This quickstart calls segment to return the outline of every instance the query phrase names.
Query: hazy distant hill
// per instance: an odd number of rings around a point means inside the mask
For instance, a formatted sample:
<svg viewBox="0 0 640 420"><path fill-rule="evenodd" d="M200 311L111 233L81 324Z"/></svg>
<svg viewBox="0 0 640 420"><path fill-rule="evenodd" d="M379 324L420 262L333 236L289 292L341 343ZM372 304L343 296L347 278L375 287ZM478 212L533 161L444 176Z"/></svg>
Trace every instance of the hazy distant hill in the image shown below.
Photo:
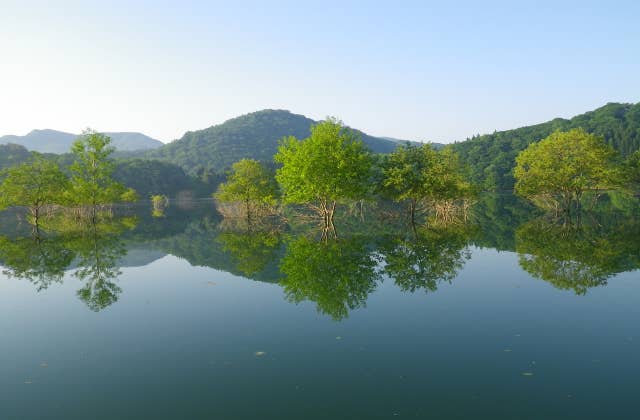
<svg viewBox="0 0 640 420"><path fill-rule="evenodd" d="M630 104L610 103L595 110L567 119L557 118L547 122L535 125L473 137L465 141L454 144L454 150L459 153L463 161L469 166L472 180L488 189L511 190L514 184L513 171L516 155L530 144L539 141L558 129L563 131L573 128L580 127L591 133L604 137L605 141L625 157L640 148L640 104Z"/></svg>
<svg viewBox="0 0 640 420"><path fill-rule="evenodd" d="M9 144L9 143L21 145L32 151L44 153L53 153L60 154L69 152L71 145L78 135L49 129L42 130L34 130L24 136L8 135L0 137L0 144ZM159 141L151 138L143 134L134 132L114 132L105 134L111 137L113 146L117 149L122 151L145 150L154 149L164 145Z"/></svg>
<svg viewBox="0 0 640 420"><path fill-rule="evenodd" d="M251 158L264 161L272 161L273 156L277 151L278 143L281 138L291 135L301 139L309 136L311 125L316 122L306 117L283 110L263 110L231 119L221 124L197 131L187 132L182 138L155 150L136 155L140 157L162 159L179 165L192 173L203 167L210 168L216 171L223 171L241 158ZM397 147L397 143L385 139L373 137L360 132L362 139L374 152L385 153L392 151Z"/></svg>

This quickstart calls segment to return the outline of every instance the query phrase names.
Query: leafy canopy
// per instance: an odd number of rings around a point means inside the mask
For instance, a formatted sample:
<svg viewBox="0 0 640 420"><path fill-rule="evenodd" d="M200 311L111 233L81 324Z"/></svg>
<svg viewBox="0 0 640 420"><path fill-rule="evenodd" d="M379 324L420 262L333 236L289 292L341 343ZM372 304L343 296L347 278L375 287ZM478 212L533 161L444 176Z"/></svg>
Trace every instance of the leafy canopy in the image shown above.
<svg viewBox="0 0 640 420"><path fill-rule="evenodd" d="M238 202L274 205L278 196L278 187L272 174L265 166L256 160L250 159L243 159L233 164L228 180L219 186L218 190L215 194L215 198L222 202Z"/></svg>
<svg viewBox="0 0 640 420"><path fill-rule="evenodd" d="M344 126L340 120L329 118L311 127L311 136L301 141L293 137L284 138L274 159L283 166L277 171L276 178L283 190L285 203L333 202L346 199L358 199L365 194L369 178L372 161L370 153L356 132Z"/></svg>
<svg viewBox="0 0 640 420"><path fill-rule="evenodd" d="M115 181L112 177L115 166L111 156L114 150L110 145L111 141L108 136L87 129L74 143L71 150L75 159L69 168L71 173L71 187L69 193L70 202L80 205L99 205L110 204L121 200L121 195L126 191L123 185Z"/></svg>
<svg viewBox="0 0 640 420"><path fill-rule="evenodd" d="M530 198L534 198L538 196L546 196L563 203L579 200L584 191L613 188L619 181L619 174L616 168L616 153L612 148L604 143L603 139L578 128L563 132L555 132L540 142L530 145L527 149L520 153L516 159L517 164L514 172L516 180L515 190L517 194Z"/></svg>
<svg viewBox="0 0 640 420"><path fill-rule="evenodd" d="M31 161L6 170L4 179L0 185L0 208L5 208L11 206L22 206L29 207L34 213L43 206L53 204L62 204L62 197L68 182L67 178L56 163L44 159L37 154Z"/></svg>
<svg viewBox="0 0 640 420"><path fill-rule="evenodd" d="M462 198L468 195L471 190L471 185L466 181L457 155L449 147L437 152L429 143L419 146L408 144L399 147L392 153L388 155L383 163L383 191L396 201L411 200L417 201L425 199L430 200L442 200Z"/></svg>

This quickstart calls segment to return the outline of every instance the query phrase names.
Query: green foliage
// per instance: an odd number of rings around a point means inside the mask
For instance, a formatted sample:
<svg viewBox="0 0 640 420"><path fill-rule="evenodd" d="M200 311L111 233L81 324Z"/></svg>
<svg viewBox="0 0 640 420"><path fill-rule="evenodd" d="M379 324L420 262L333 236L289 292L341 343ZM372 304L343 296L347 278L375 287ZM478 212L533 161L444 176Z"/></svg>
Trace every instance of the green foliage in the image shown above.
<svg viewBox="0 0 640 420"><path fill-rule="evenodd" d="M263 162L271 162L278 149L278 141L284 137L307 138L310 134L310 128L316 123L309 118L282 110L263 110L231 119L221 124L202 130L188 132L180 139L164 146L159 149L141 154L140 157L164 160L179 165L191 174L195 174L205 169L220 173L230 168L233 163L242 159L253 159ZM363 140L374 152L388 153L396 147L396 142L370 136L360 133Z"/></svg>
<svg viewBox="0 0 640 420"><path fill-rule="evenodd" d="M240 203L245 212L248 218L259 208L263 206L271 206L275 205L279 193L277 184L274 178L273 173L258 161L249 159L243 159L233 164L227 182L221 184L214 196L219 201L225 203Z"/></svg>
<svg viewBox="0 0 640 420"><path fill-rule="evenodd" d="M525 150L519 154L516 160L517 165L514 172L516 180L515 193L533 200L537 203L550 203L550 207L567 211L578 206L585 192L609 189L621 183L620 175L616 166L615 153L611 147L605 144L602 138L588 133L581 129L573 129L566 132L556 132L540 142L532 144Z"/></svg>
<svg viewBox="0 0 640 420"><path fill-rule="evenodd" d="M116 160L113 175L114 180L135 190L142 197L148 197L152 195L164 195L175 197L182 191L195 191L198 195L203 196L208 195L214 187L208 185L194 177L187 175L183 169L176 165L170 163L153 160L130 159L128 160Z"/></svg>
<svg viewBox="0 0 640 420"><path fill-rule="evenodd" d="M283 166L276 172L276 177L283 191L283 195L285 203L307 203L312 205L323 215L333 210L337 201L350 199L355 200L362 198L366 194L372 163L371 155L355 132L343 126L339 120L328 119L313 126L309 138L302 140L292 137L284 138L274 159Z"/></svg>
<svg viewBox="0 0 640 420"><path fill-rule="evenodd" d="M104 135L87 129L80 138L73 143L72 150L75 160L70 166L71 178L70 188L68 196L69 201L77 205L86 205L95 206L111 204L120 201L122 195L125 191L125 186L113 180L112 176L115 166L113 161L110 157L114 150L110 145L110 138Z"/></svg>
<svg viewBox="0 0 640 420"><path fill-rule="evenodd" d="M6 169L24 163L30 159L32 155L26 148L20 145L14 144L8 144L4 145L0 145L0 170Z"/></svg>
<svg viewBox="0 0 640 420"><path fill-rule="evenodd" d="M24 206L29 208L33 216L37 218L41 209L45 206L55 204L63 204L62 197L68 183L67 177L55 163L46 160L37 155L34 160L6 170L4 179L0 185L0 209L12 206Z"/></svg>
<svg viewBox="0 0 640 420"><path fill-rule="evenodd" d="M623 156L627 156L640 148L640 103L634 105L610 103L596 110L580 115L568 120L558 118L545 123L481 136L475 136L462 142L453 145L454 150L459 154L463 162L468 164L471 172L470 176L473 181L487 189L493 189L505 191L512 191L514 184L513 169L515 165L515 159L519 152L525 149L531 144L537 142L559 130L565 131L575 128L582 128L589 133L603 137L606 143L611 146Z"/></svg>
<svg viewBox="0 0 640 420"><path fill-rule="evenodd" d="M421 202L425 204L430 203L438 208L444 203L452 203L458 200L471 197L473 189L470 183L466 181L460 162L456 154L449 147L436 152L429 144L418 146L408 144L405 146L401 146L392 153L383 158L381 187L382 193L396 201L409 201L410 205L411 220L415 222L415 212L417 204Z"/></svg>
<svg viewBox="0 0 640 420"><path fill-rule="evenodd" d="M628 186L636 192L640 192L640 149L628 157L624 165L624 172Z"/></svg>

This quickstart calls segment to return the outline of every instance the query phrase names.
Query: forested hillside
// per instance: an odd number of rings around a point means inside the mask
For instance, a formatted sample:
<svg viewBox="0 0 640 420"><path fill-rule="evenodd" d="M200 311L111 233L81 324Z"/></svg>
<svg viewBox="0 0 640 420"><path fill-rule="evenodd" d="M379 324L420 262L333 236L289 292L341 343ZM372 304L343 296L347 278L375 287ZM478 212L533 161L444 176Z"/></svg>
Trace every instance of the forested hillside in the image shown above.
<svg viewBox="0 0 640 420"><path fill-rule="evenodd" d="M13 166L18 165L26 161L30 158L31 154L25 147L15 144L0 145L0 170L8 168Z"/></svg>
<svg viewBox="0 0 640 420"><path fill-rule="evenodd" d="M580 127L591 133L603 136L606 142L620 152L623 156L627 156L640 148L640 104L626 104L610 103L602 107L590 112L574 117L569 120L558 118L548 122L536 125L474 137L453 145L454 150L459 153L464 162L469 166L472 180L486 189L512 190L514 185L513 170L515 163L515 157L530 144L546 137L556 130L566 130Z"/></svg>
<svg viewBox="0 0 640 420"><path fill-rule="evenodd" d="M196 173L206 167L216 172L223 172L240 159L249 158L267 162L271 162L277 150L278 143L283 137L292 135L301 139L309 136L311 125L316 122L307 117L282 110L263 110L231 119L221 124L197 131L187 132L182 138L160 148L135 156L159 159L178 164L190 173ZM360 133L365 144L374 152L386 153L394 150L397 144L389 140L373 137Z"/></svg>

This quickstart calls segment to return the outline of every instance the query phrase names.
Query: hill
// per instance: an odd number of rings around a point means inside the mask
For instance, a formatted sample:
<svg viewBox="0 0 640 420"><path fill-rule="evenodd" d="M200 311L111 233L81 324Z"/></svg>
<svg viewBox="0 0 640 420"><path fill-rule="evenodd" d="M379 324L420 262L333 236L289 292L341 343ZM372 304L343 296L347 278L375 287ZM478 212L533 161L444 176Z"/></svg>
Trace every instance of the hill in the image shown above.
<svg viewBox="0 0 640 420"><path fill-rule="evenodd" d="M605 141L625 157L640 148L640 103L634 104L609 103L604 106L595 110L567 119L557 118L547 122L535 125L473 137L453 145L454 150L458 152L464 162L469 166L471 179L475 182L487 189L504 190L512 190L514 184L513 171L516 155L530 144L538 141L546 137L556 130L565 130L580 127L591 133L604 137Z"/></svg>
<svg viewBox="0 0 640 420"><path fill-rule="evenodd" d="M136 157L159 159L180 165L191 173L196 173L203 168L208 168L216 172L221 172L228 168L235 162L243 158L250 158L270 162L277 151L278 143L281 138L291 135L301 139L310 136L310 126L316 122L306 117L283 110L263 110L231 119L221 124L197 131L187 132L182 138L153 151L135 154ZM370 136L356 130L361 134L363 142L374 152L385 153L392 151L397 147L397 142Z"/></svg>
<svg viewBox="0 0 640 420"><path fill-rule="evenodd" d="M78 135L49 129L42 130L33 130L24 136L8 135L0 137L0 144L14 144L21 145L32 151L36 151L42 153L53 153L60 154L69 152L71 145ZM164 144L159 141L151 138L143 134L134 132L111 132L105 134L111 137L113 146L118 150L125 151L156 149Z"/></svg>

